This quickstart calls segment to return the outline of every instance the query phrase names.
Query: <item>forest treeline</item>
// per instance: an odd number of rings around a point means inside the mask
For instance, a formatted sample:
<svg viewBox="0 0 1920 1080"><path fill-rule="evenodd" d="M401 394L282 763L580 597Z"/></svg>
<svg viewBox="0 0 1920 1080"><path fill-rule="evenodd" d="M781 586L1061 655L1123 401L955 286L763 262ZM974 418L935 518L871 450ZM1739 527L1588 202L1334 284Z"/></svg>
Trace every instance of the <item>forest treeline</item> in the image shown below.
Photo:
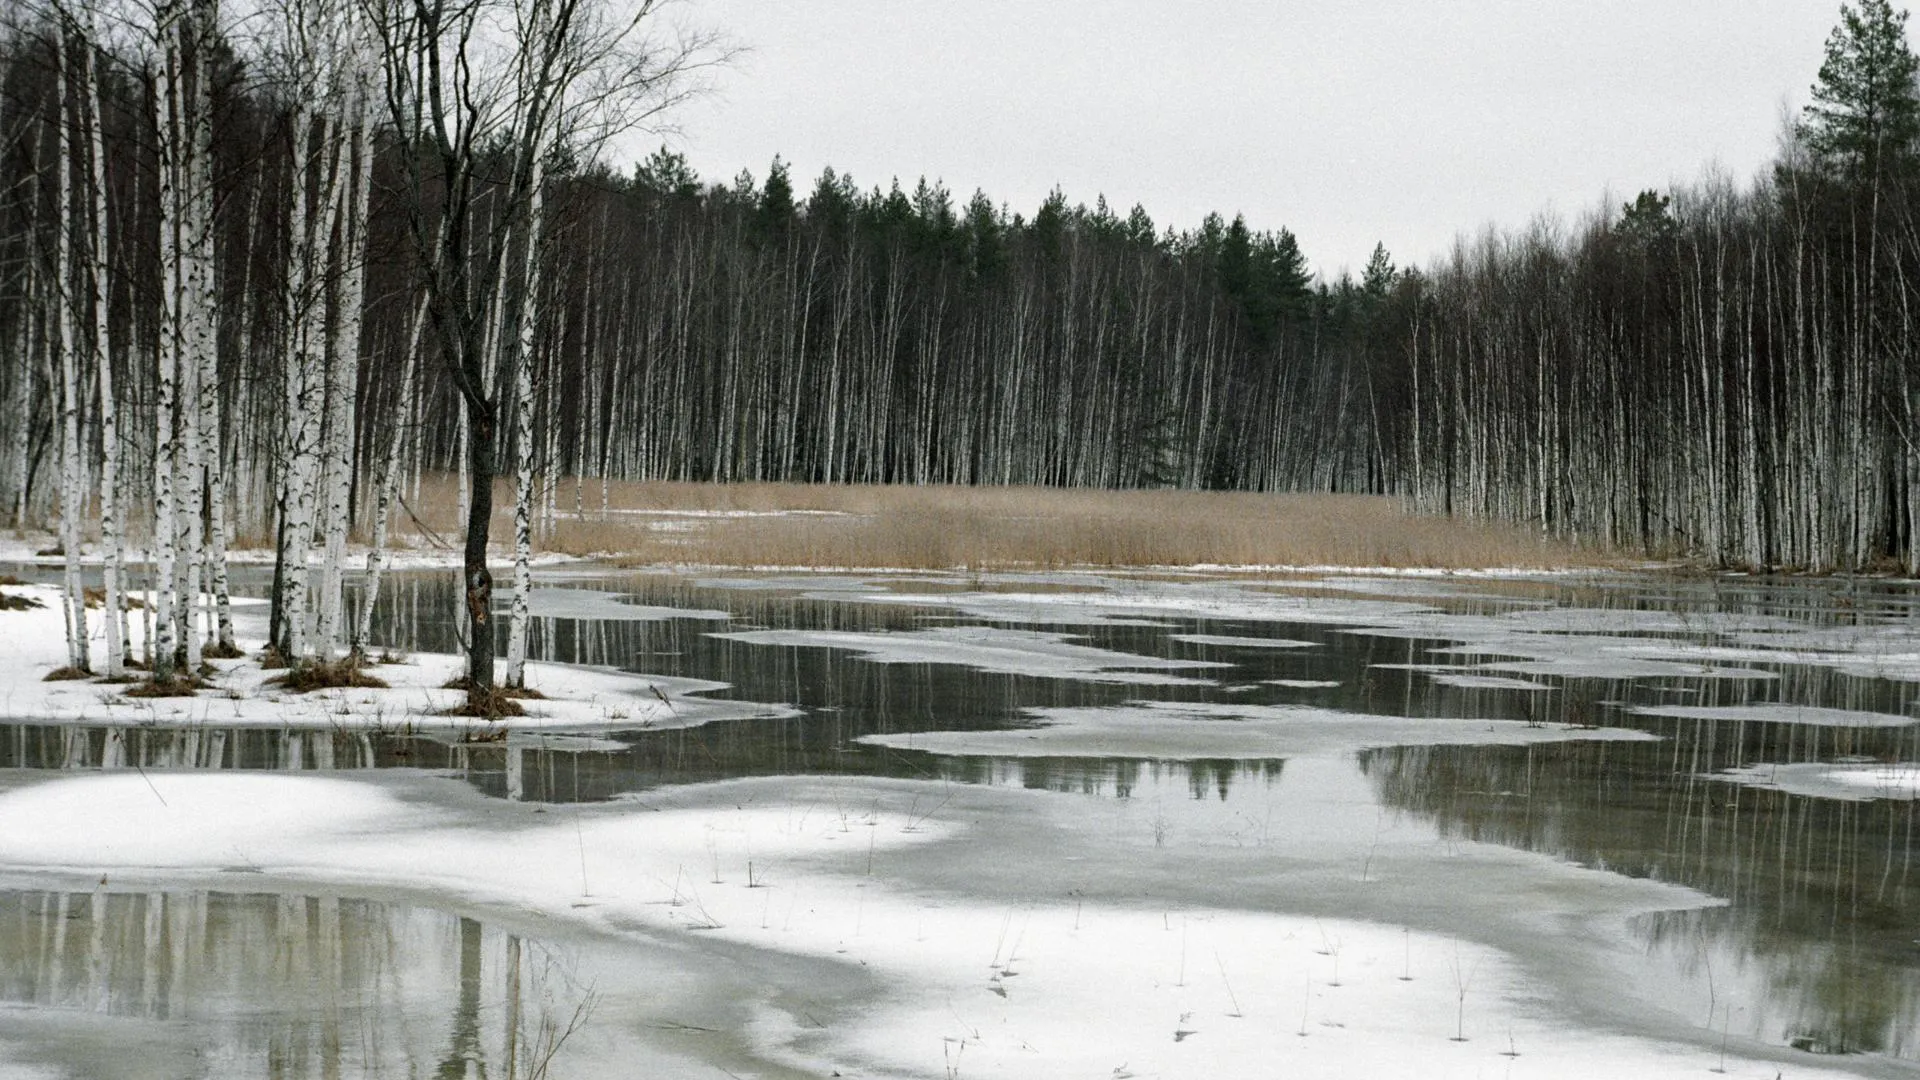
<svg viewBox="0 0 1920 1080"><path fill-rule="evenodd" d="M1767 174L1745 183L1718 176L1567 225L1479 234L1427 268L1397 271L1381 246L1358 280L1316 281L1293 234L1215 215L1185 232L1056 193L1029 215L934 183L863 185L833 170L797 183L777 158L765 175L711 184L666 149L630 170L606 162L606 139L678 100L690 72L720 57L711 40L659 33L650 0L262 0L242 10L201 0L75 2L15 9L0 42L0 486L13 524L59 523L69 552L91 527L110 550L139 546L175 595L155 627L184 664L199 659L184 612L201 595L224 597L224 547L235 535L278 547L275 643L296 658L358 643L338 599L349 530L382 540L397 507L432 472L466 477L466 556L476 641L491 636L485 550L495 474L515 478L518 548L558 512L589 508L594 479L1151 486L1390 493L1451 513L1522 522L1559 536L1743 565L1830 569L1919 562L1920 234L1920 108L1904 19L1882 0L1844 6L1808 105ZM224 602L214 602L202 637L230 646Z"/></svg>

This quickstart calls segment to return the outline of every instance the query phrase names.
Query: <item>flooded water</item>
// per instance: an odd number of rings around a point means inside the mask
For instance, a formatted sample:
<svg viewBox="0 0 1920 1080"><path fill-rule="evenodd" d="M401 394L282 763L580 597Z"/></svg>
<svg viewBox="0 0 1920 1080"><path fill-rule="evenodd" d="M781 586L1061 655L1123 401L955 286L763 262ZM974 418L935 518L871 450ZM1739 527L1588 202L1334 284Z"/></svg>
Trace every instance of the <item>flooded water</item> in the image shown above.
<svg viewBox="0 0 1920 1080"><path fill-rule="evenodd" d="M9 769L426 769L453 772L487 796L563 806L729 777L806 775L891 777L1048 791L1095 817L1117 802L1153 804L1155 837L1203 827L1251 850L1305 829L1326 807L1284 798L1300 767L1286 754L1198 758L1115 753L935 753L915 748L910 733L997 731L1151 702L1253 717L1309 709L1419 721L1457 719L1636 730L1654 739L1502 745L1369 745L1326 756L1372 803L1352 842L1358 860L1377 821L1417 822L1448 840L1493 844L1702 891L1725 905L1635 916L1629 978L1647 999L1709 1030L1811 1055L1860 1054L1877 1069L1920 1070L1920 886L1914 867L1916 799L1826 797L1725 778L1735 768L1919 762L1920 596L1899 583L1609 576L1571 580L1314 582L955 575L720 579L575 573L551 582L635 606L636 617L539 617L532 638L535 657L728 683L716 696L797 706L794 717L571 737L527 735L492 745L333 730L102 728L16 722L0 725L0 766ZM564 950L431 907L337 897L93 890L0 892L0 998L23 1009L178 1021L209 1056L186 1075L469 1075L461 1057L502 1059L515 994L569 1016L567 992L526 981ZM454 592L446 575L417 574L390 582L375 618L379 641L409 651L455 651ZM1036 636L1124 658L1031 670L1005 659ZM959 628L991 646L965 664L938 662Z"/></svg>

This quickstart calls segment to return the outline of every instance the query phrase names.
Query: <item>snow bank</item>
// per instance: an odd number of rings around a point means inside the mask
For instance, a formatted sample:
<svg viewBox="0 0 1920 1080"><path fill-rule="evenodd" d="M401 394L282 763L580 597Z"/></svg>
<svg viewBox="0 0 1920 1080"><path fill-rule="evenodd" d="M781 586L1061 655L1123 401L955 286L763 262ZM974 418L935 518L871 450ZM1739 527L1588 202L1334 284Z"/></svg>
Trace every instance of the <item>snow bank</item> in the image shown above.
<svg viewBox="0 0 1920 1080"><path fill-rule="evenodd" d="M254 659L214 660L213 687L188 698L127 697L128 686L89 681L44 682L42 676L66 663L64 623L57 590L42 585L7 588L8 592L43 600L43 608L0 612L0 654L10 657L11 668L0 676L0 717L38 722L71 722L106 726L142 724L338 728L394 731L493 732L499 728L481 720L441 715L464 700L464 691L444 689L446 682L464 673L465 658L444 654L413 654L399 663L369 665L366 672L390 684L388 688L343 688L293 694L269 683L282 672L263 670ZM544 662L527 663L527 683L547 698L523 702L528 715L507 721L508 729L669 729L727 720L786 717L798 713L790 706L718 700L696 696L728 687L723 683ZM96 635L105 633L96 611L89 621Z"/></svg>

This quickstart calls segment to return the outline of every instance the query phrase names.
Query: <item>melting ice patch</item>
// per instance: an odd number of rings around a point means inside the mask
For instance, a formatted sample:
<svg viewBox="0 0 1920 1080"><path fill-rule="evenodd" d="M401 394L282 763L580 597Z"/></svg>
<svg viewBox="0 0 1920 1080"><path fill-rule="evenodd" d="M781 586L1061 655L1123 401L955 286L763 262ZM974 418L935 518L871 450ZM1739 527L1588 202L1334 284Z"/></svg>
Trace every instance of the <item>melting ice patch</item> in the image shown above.
<svg viewBox="0 0 1920 1080"><path fill-rule="evenodd" d="M1630 711L1639 715L1691 719L1772 723L1838 728L1888 728L1909 726L1918 722L1915 718L1901 715L1779 703L1753 703L1733 706L1695 706L1671 704L1634 705Z"/></svg>
<svg viewBox="0 0 1920 1080"><path fill-rule="evenodd" d="M1557 689L1552 685L1519 678L1465 673L1436 672L1431 676L1435 682L1453 687L1476 689L1500 689L1524 691L1549 691Z"/></svg>
<svg viewBox="0 0 1920 1080"><path fill-rule="evenodd" d="M536 587L528 596L529 612L532 617L611 621L659 621L674 619L725 621L732 617L724 611L645 605L628 602L625 594L586 589Z"/></svg>
<svg viewBox="0 0 1920 1080"><path fill-rule="evenodd" d="M843 649L856 652L862 659L878 663L951 664L999 674L1118 683L1165 685L1211 685L1212 681L1168 673L1173 671L1231 666L1222 663L1143 656L1072 643L1062 634L989 627L939 627L917 631L840 632L834 631L772 630L719 633L710 636L752 644Z"/></svg>
<svg viewBox="0 0 1920 1080"><path fill-rule="evenodd" d="M1276 638L1208 634L1202 633L1169 634L1169 640L1204 646L1251 648L1282 649L1312 648L1316 646L1316 642Z"/></svg>
<svg viewBox="0 0 1920 1080"><path fill-rule="evenodd" d="M1836 764L1830 763L1758 764L1705 775L1710 779L1781 791L1792 794L1851 801L1868 801L1876 799L1913 800L1920 797L1920 762L1891 764L1873 763Z"/></svg>
<svg viewBox="0 0 1920 1080"><path fill-rule="evenodd" d="M1040 708L1026 710L1040 727L998 731L897 733L861 737L862 743L955 756L1138 757L1164 760L1255 759L1342 754L1365 748L1404 745L1506 745L1585 740L1654 740L1657 736L1635 730L1538 724L1514 720L1394 717L1351 713L1303 706L1208 703L1138 702L1111 708Z"/></svg>
<svg viewBox="0 0 1920 1080"><path fill-rule="evenodd" d="M986 621L1054 625L1139 625L1166 619L1219 620L1316 624L1362 624L1403 618L1433 611L1425 605L1384 600L1282 595L1234 583L1161 582L1118 579L1089 579L1074 584L1103 586L1098 591L921 593L885 593L826 591L809 594L809 599L843 602L884 603L949 609Z"/></svg>

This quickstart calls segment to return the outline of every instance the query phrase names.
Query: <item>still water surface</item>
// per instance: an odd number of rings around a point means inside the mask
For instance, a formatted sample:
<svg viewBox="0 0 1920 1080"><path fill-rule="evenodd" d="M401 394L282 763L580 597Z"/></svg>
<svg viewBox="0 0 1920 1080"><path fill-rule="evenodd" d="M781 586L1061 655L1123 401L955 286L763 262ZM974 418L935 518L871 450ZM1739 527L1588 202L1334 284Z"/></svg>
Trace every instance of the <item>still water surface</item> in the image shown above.
<svg viewBox="0 0 1920 1080"><path fill-rule="evenodd" d="M553 584L617 593L633 604L705 612L705 618L541 618L534 623L533 656L729 683L717 696L798 706L795 717L481 745L334 731L103 729L16 722L0 726L0 768L448 769L490 796L569 804L709 779L807 774L875 775L1040 789L1095 809L1107 801L1155 799L1170 822L1245 804L1249 843L1289 830L1266 796L1288 784L1287 761L947 756L862 744L865 735L1028 726L1034 709L1095 709L1140 701L1297 705L1398 717L1461 717L1636 728L1659 741L1359 749L1341 759L1362 778L1379 814L1419 820L1448 838L1499 844L1621 873L1689 886L1727 901L1727 906L1636 917L1638 985L1706 1026L1814 1054L1871 1054L1879 1067L1920 1066L1920 886L1913 872L1916 802L1909 798L1835 799L1725 782L1712 774L1758 764L1920 761L1920 729L1761 722L1712 709L1777 702L1912 717L1920 662L1903 667L1920 627L1920 597L1899 584L1616 576L1566 581L1232 585L1246 596L1400 604L1410 615L1358 627L1320 610L1302 620L1207 617L1194 610L1089 619L1070 603L1049 627L1044 600L1111 586L1107 579L931 577L831 581L573 574ZM108 893L0 892L0 994L13 1005L190 1020L213 1075L324 1075L334 1070L461 1075L458 1055L504 1055L500 991L510 959L559 950L429 906L224 892ZM749 630L903 632L996 622L1118 652L1221 664L1170 686L1000 673L941 663L879 663L844 649L762 644L714 635ZM416 574L389 584L375 619L381 641L405 651L454 651L454 592L446 575ZM1554 612L1528 640L1490 637L1472 620ZM1649 673L1586 663L1621 647L1667 658ZM1452 666L1504 657L1514 668L1447 682ZM1230 638L1290 639L1307 647L1262 649ZM1707 650L1692 667L1672 663L1671 646ZM1036 601L1020 609L994 607L993 596L1015 592ZM567 1013L565 995L540 988L548 1013Z"/></svg>

